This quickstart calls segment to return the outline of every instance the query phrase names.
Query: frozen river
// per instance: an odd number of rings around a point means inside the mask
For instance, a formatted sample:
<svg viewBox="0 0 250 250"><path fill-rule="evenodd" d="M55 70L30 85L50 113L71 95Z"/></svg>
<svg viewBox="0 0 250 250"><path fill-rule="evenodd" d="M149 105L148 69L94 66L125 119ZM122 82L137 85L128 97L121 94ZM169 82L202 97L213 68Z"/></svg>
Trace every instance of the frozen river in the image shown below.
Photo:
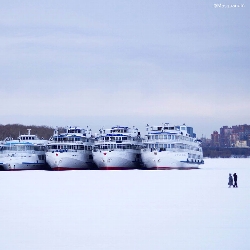
<svg viewBox="0 0 250 250"><path fill-rule="evenodd" d="M250 249L250 159L205 159L205 163L200 170L181 171L177 170L165 171L143 171L139 170L123 171L66 171L62 172L38 171L0 172L0 185L1 189L0 198L1 203L0 224L0 245L3 250L73 250L83 249L92 250L124 250L207 249ZM228 188L228 174L236 172L238 176L238 188Z"/></svg>

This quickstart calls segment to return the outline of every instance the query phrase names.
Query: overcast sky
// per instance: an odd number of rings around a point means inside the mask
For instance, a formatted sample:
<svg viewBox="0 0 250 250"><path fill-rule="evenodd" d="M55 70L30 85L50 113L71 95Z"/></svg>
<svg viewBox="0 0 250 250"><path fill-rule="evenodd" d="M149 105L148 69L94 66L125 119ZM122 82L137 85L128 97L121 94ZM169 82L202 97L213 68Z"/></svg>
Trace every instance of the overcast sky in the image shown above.
<svg viewBox="0 0 250 250"><path fill-rule="evenodd" d="M208 0L177 0L173 1L161 0L128 0L124 1L108 0L74 1L59 0L27 1L10 0L1 2L0 18L0 91L1 95L0 124L14 123L55 126L78 125L84 127L89 126L96 132L99 128L120 125L137 126L143 133L146 124L156 125L168 122L175 125L184 123L193 127L199 136L204 135L209 137L211 133L224 125L250 124L250 69L250 5L244 0L224 0L220 2ZM231 7L231 4L239 4L241 7ZM217 3L222 3L221 7L214 8Z"/></svg>

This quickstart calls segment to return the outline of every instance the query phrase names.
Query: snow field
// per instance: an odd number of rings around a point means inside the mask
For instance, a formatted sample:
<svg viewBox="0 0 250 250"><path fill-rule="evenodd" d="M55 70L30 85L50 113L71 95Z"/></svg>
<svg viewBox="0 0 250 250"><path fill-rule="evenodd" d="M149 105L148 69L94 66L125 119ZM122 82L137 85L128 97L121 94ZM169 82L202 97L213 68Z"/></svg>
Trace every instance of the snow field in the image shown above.
<svg viewBox="0 0 250 250"><path fill-rule="evenodd" d="M0 172L1 178L0 185L1 189L0 196L1 205L0 222L0 243L1 249L10 250L73 250L83 249L94 250L104 249L113 250L135 250L195 249L250 249L250 159L205 159L205 164L198 170L142 171L138 170L120 171L66 171L62 172L36 171ZM228 188L228 174L236 172L238 176L238 188Z"/></svg>

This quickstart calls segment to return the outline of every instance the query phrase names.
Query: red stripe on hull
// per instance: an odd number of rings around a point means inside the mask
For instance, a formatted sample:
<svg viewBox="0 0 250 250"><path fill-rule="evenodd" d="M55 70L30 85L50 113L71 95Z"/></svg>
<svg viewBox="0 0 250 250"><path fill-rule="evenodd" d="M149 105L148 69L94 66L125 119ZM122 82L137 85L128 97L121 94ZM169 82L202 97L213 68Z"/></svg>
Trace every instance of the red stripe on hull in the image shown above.
<svg viewBox="0 0 250 250"><path fill-rule="evenodd" d="M88 170L88 168L74 168L60 167L53 167L55 168L50 168L54 171L60 171L75 170Z"/></svg>
<svg viewBox="0 0 250 250"><path fill-rule="evenodd" d="M35 171L39 170L37 171L42 170L47 170L49 169L42 168L40 169L9 169L5 171L21 171L26 170L24 171L30 170Z"/></svg>
<svg viewBox="0 0 250 250"><path fill-rule="evenodd" d="M187 170L196 169L200 169L197 167L154 167L152 168L146 168L149 170Z"/></svg>
<svg viewBox="0 0 250 250"><path fill-rule="evenodd" d="M99 167L100 170L133 170L137 168L129 167Z"/></svg>

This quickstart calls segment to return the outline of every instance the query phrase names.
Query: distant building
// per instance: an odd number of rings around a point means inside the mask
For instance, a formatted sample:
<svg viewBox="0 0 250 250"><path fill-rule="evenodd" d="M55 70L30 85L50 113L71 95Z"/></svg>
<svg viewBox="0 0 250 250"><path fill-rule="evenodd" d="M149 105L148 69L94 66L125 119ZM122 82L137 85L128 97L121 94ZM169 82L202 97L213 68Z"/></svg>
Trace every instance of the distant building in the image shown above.
<svg viewBox="0 0 250 250"><path fill-rule="evenodd" d="M224 127L220 128L220 146L223 147L231 147L230 138L231 133L232 135L233 129L228 127L229 126L222 126Z"/></svg>
<svg viewBox="0 0 250 250"><path fill-rule="evenodd" d="M218 131L214 131L212 135L211 133L211 146L214 147L219 147L220 145L220 133L219 135Z"/></svg>
<svg viewBox="0 0 250 250"><path fill-rule="evenodd" d="M235 146L237 142L238 140L239 142L239 134L238 134L234 132L235 133L233 133L229 135L229 139L231 147L235 147Z"/></svg>
<svg viewBox="0 0 250 250"><path fill-rule="evenodd" d="M201 140L201 146L204 147L211 147L211 139L203 137L199 139Z"/></svg>
<svg viewBox="0 0 250 250"><path fill-rule="evenodd" d="M216 131L214 131L211 135L211 146L214 147L223 147L221 148L230 147L250 147L250 125L245 124L243 125L236 125L231 127L225 126L221 127L220 130L220 134Z"/></svg>
<svg viewBox="0 0 250 250"><path fill-rule="evenodd" d="M247 143L247 141L243 141L239 140L240 141L236 141L235 146L235 147L240 148L248 148Z"/></svg>
<svg viewBox="0 0 250 250"><path fill-rule="evenodd" d="M187 127L187 131L190 136L194 138L195 136L196 138L196 134L194 134L193 129L193 127Z"/></svg>

